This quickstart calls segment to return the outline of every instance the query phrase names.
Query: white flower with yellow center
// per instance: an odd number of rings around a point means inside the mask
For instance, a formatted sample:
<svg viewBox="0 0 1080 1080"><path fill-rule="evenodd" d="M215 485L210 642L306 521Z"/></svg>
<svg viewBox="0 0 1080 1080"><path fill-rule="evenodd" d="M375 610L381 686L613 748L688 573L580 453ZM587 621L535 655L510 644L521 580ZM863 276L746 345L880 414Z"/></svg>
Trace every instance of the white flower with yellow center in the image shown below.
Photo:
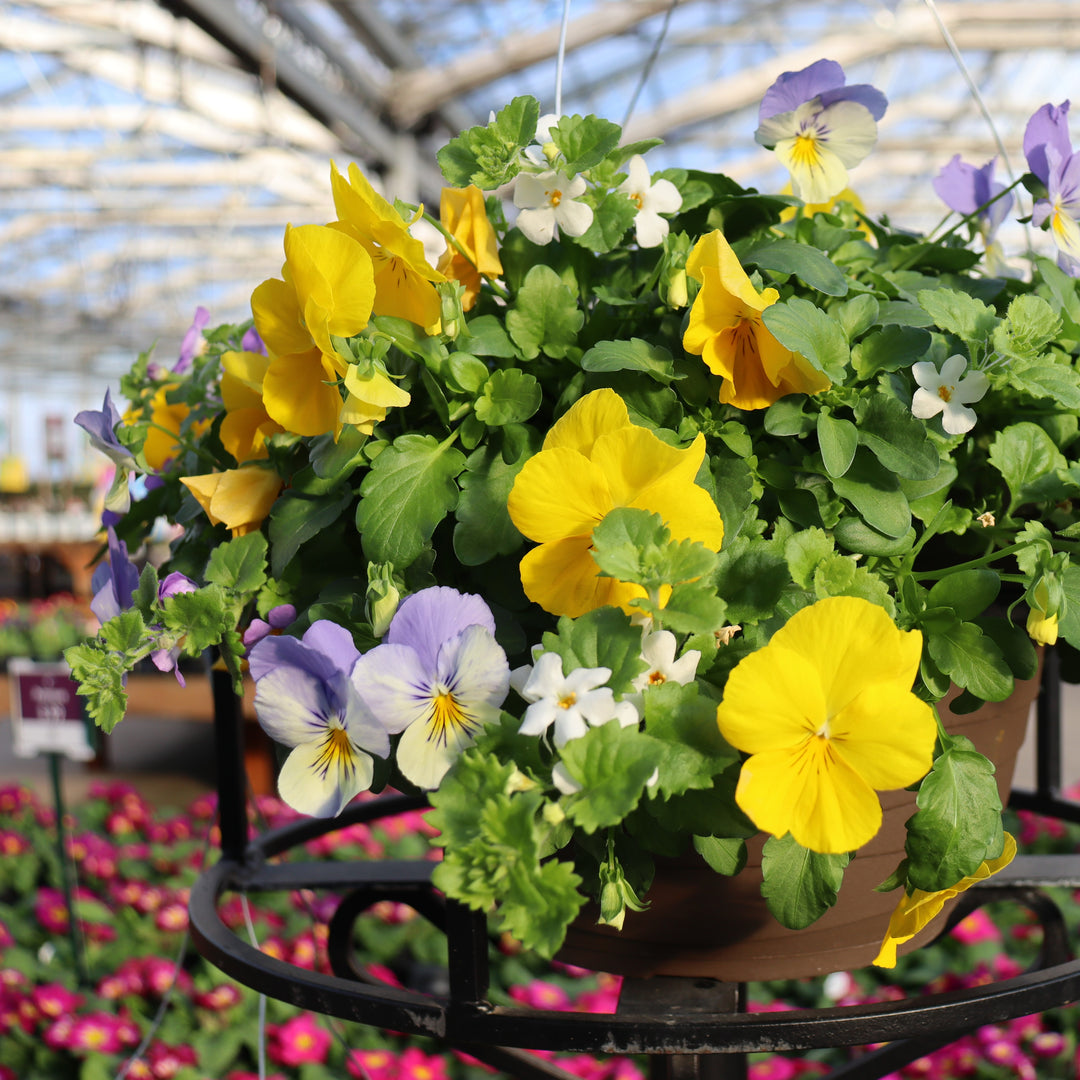
<svg viewBox="0 0 1080 1080"><path fill-rule="evenodd" d="M970 431L976 421L976 413L967 406L982 399L989 387L988 377L980 370L963 376L968 361L960 355L953 355L946 360L939 371L933 361L916 362L912 367L912 373L919 386L912 398L911 408L914 416L925 421L941 413L943 430L952 436Z"/></svg>
<svg viewBox="0 0 1080 1080"><path fill-rule="evenodd" d="M565 234L575 237L583 235L593 222L593 209L576 199L586 191L586 182L580 175L570 179L561 171L549 170L538 174L522 173L517 177L514 194L514 205L520 209L516 222L519 229L533 244L546 245L553 239L556 227Z"/></svg>
<svg viewBox="0 0 1080 1080"><path fill-rule="evenodd" d="M662 178L653 183L642 155L634 155L628 163L628 177L616 190L627 195L636 206L635 233L638 245L643 248L659 246L669 232L669 222L659 215L678 212L682 204L682 196L672 182Z"/></svg>

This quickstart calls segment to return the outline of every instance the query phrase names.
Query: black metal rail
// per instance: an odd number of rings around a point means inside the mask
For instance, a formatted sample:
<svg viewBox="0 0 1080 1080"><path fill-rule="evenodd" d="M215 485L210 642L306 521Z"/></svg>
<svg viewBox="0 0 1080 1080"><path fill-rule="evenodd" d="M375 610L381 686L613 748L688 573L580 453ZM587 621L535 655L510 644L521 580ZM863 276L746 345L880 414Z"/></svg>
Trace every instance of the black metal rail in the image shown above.
<svg viewBox="0 0 1080 1080"><path fill-rule="evenodd" d="M223 688L224 673L215 672L223 858L197 881L190 898L191 928L198 950L223 971L257 991L310 1010L366 1024L441 1039L523 1080L568 1077L562 1069L516 1048L654 1055L653 1076L678 1080L734 1080L745 1075L747 1053L886 1043L829 1074L837 1080L875 1080L981 1026L1080 1000L1080 961L1073 959L1062 913L1043 889L1054 886L1080 887L1080 856L1021 856L987 883L964 895L952 915L949 927L984 903L1006 899L1027 906L1043 927L1043 946L1034 968L1013 978L965 990L868 1005L750 1014L741 1011L743 988L706 979L626 980L616 1014L583 1014L500 1007L487 1000L489 940L485 917L443 897L431 887L428 861L320 862L268 862L327 832L425 806L423 798L396 796L355 804L335 820L304 820L240 843L247 830L246 815L235 794L245 786L236 701ZM328 946L333 975L302 969L263 954L226 927L218 912L218 900L228 892L257 893L325 888L346 894L330 924ZM403 901L448 935L449 967L430 994L396 988L367 977L351 952L355 919L379 900ZM1015 793L1014 806L1078 821L1080 808L1060 795L1060 690L1056 660L1050 653L1039 703L1036 791Z"/></svg>

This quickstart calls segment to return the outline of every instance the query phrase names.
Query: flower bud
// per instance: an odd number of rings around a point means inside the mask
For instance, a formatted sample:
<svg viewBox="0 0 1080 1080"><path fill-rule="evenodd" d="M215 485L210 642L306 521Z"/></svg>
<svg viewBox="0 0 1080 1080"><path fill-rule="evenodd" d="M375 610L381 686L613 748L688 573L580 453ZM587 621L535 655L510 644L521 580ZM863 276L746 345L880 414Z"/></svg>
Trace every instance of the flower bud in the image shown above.
<svg viewBox="0 0 1080 1080"><path fill-rule="evenodd" d="M688 301L687 284L687 277L685 269L680 269L673 273L668 283L667 300L668 306L676 309L685 307Z"/></svg>
<svg viewBox="0 0 1080 1080"><path fill-rule="evenodd" d="M371 624L374 636L381 638L386 632L399 604L400 594L393 580L393 567L391 563L378 564L368 563L368 585L366 593L366 614Z"/></svg>

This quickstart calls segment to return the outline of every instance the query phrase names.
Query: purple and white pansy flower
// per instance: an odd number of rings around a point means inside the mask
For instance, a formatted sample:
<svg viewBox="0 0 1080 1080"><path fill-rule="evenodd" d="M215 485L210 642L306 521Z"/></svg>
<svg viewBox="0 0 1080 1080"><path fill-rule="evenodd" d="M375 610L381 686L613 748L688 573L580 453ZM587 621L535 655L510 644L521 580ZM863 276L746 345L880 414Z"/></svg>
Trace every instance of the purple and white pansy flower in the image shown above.
<svg viewBox="0 0 1080 1080"><path fill-rule="evenodd" d="M795 194L806 203L826 203L848 186L848 170L861 162L871 151L877 139L877 124L887 108L887 99L880 91L866 84L845 85L845 74L837 62L823 59L800 71L783 73L765 93L759 109L759 125L754 138L759 144L773 150L790 173Z"/></svg>
<svg viewBox="0 0 1080 1080"><path fill-rule="evenodd" d="M432 587L413 594L402 601L389 626L383 643L361 656L352 671L352 684L359 697L390 733L402 733L395 752L400 773L419 788L436 788L453 762L484 726L497 720L511 681L506 655L494 638L495 624L489 608L479 596L461 593L450 587Z"/></svg>
<svg viewBox="0 0 1080 1080"><path fill-rule="evenodd" d="M94 448L104 454L114 463L116 470L112 484L105 497L105 509L118 514L125 514L130 507L130 494L127 476L136 463L129 449L119 442L115 430L122 418L111 399L110 390L106 389L102 410L83 410L76 414L75 423L86 431Z"/></svg>
<svg viewBox="0 0 1080 1080"><path fill-rule="evenodd" d="M131 607L133 595L139 583L139 571L128 555L126 543L118 538L111 524L107 529L108 561L97 564L91 579L91 587L94 595L90 603L91 611L103 624Z"/></svg>
<svg viewBox="0 0 1080 1080"><path fill-rule="evenodd" d="M267 636L250 648L249 667L255 682L255 711L261 727L276 741L292 748L278 776L279 795L293 810L315 817L336 817L355 796L370 787L374 775L373 755L386 757L390 749L389 733L358 693L349 676L359 656L349 631L326 620L315 621L302 637Z"/></svg>
<svg viewBox="0 0 1080 1080"><path fill-rule="evenodd" d="M179 684L185 686L186 682L179 668L180 645L155 649L150 655L150 659L161 672L173 671ZM196 583L182 573L173 571L158 583L158 599L162 601L171 596L181 593L196 591L197 587Z"/></svg>
<svg viewBox="0 0 1080 1080"><path fill-rule="evenodd" d="M963 161L959 155L954 155L933 180L934 190L950 209L964 216L978 215L972 220L983 241L988 272L992 274L1009 275L1013 272L1006 266L1000 247L995 241L996 233L1013 206L1014 198L1011 192L1006 192L1005 185L994 180L995 158L979 167Z"/></svg>
<svg viewBox="0 0 1080 1080"><path fill-rule="evenodd" d="M1080 276L1080 153L1074 153L1068 130L1069 100L1058 106L1045 104L1031 117L1025 130L1023 146L1029 169L1046 187L1046 197L1035 201L1031 222L1038 227L1048 227L1058 252L1058 265L1073 277Z"/></svg>

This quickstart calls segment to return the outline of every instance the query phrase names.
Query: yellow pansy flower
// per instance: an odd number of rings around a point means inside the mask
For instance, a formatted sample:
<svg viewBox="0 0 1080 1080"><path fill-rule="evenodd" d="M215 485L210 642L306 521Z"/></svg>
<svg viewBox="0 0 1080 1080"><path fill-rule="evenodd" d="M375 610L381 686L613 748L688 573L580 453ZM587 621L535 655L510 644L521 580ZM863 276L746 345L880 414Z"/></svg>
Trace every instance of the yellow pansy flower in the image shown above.
<svg viewBox="0 0 1080 1080"><path fill-rule="evenodd" d="M880 967L891 968L897 963L897 946L909 940L926 927L942 910L946 902L978 883L985 880L1009 864L1015 856L1017 849L1015 839L1008 833L1004 833L1005 840L1002 854L996 859L984 861L975 873L964 878L950 888L934 892L926 892L916 889L910 895L904 894L893 912L880 951L872 963Z"/></svg>
<svg viewBox="0 0 1080 1080"><path fill-rule="evenodd" d="M259 353L230 351L222 354L221 361L223 370L220 383L222 402L226 411L219 432L222 445L239 463L268 457L266 440L270 435L282 432L284 428L271 418L266 410L262 394L263 381L270 363L270 358Z"/></svg>
<svg viewBox="0 0 1080 1080"><path fill-rule="evenodd" d="M438 272L465 285L465 292L462 298L462 310L471 310L480 292L482 277L498 278L503 272L497 249L495 232L487 216L482 192L474 184L462 189L448 188L442 189L440 201L440 217L442 224L462 248L461 252L451 243L437 265Z"/></svg>
<svg viewBox="0 0 1080 1080"><path fill-rule="evenodd" d="M189 406L183 402L171 403L167 400L168 393L181 385L175 381L162 385L154 394L147 407L140 409L130 409L124 416L124 423L136 423L144 419L149 408L149 426L143 448L143 454L150 468L160 472L183 448L180 436L182 425L191 412ZM210 427L210 421L202 421L192 426L191 434L196 437Z"/></svg>
<svg viewBox="0 0 1080 1080"><path fill-rule="evenodd" d="M305 436L316 436L328 432L339 433L343 421L341 394L335 384L353 369L334 351L332 336L349 337L361 332L369 323L375 296L374 269L365 247L345 232L325 226L287 227L284 242L286 257L281 279L267 279L255 289L251 302L255 325L271 356L262 380L262 398L268 415L286 431ZM350 417L367 405L368 430L385 415L384 398L394 405L407 404L410 398L381 373L371 377L370 395L361 402L347 402Z"/></svg>
<svg viewBox="0 0 1080 1080"><path fill-rule="evenodd" d="M765 408L783 396L798 393L815 394L830 387L830 381L803 357L782 345L763 323L762 312L778 300L779 292L769 287L758 294L721 231L717 230L699 239L686 263L687 273L703 284L692 307L683 345L687 352L701 356L711 371L725 380L720 388L719 401L744 409Z"/></svg>
<svg viewBox="0 0 1080 1080"><path fill-rule="evenodd" d="M428 264L422 243L410 235L407 223L392 205L377 192L355 164L350 164L347 180L332 162L331 181L335 208L339 219L332 227L343 231L363 245L373 262L375 287L374 314L404 318L424 328L429 333L437 333L440 321L441 302L433 283L444 281L446 277Z"/></svg>
<svg viewBox="0 0 1080 1080"><path fill-rule="evenodd" d="M645 595L641 587L601 576L590 552L592 531L611 510L620 507L641 508L661 515L675 540L689 539L701 542L714 551L720 550L724 526L717 507L706 491L693 481L705 457L705 439L700 433L690 446L680 450L665 443L648 429L631 423L624 401L611 389L599 389L578 400L550 429L540 452L528 460L516 478L507 503L512 521L522 534L540 544L522 559L520 571L525 595L553 614L575 616L605 605L627 607L631 599Z"/></svg>
<svg viewBox="0 0 1080 1080"><path fill-rule="evenodd" d="M1059 613L1047 615L1046 607L1049 603L1049 588L1044 581L1040 581L1035 588L1026 624L1026 629L1029 635L1036 644L1049 646L1056 644L1059 634Z"/></svg>
<svg viewBox="0 0 1080 1080"><path fill-rule="evenodd" d="M721 733L731 745L751 755L742 765L735 801L759 829L778 837L789 833L801 845L820 854L856 851L880 829L882 813L876 791L906 788L922 778L931 767L937 727L933 709L911 692L921 656L922 636L918 631L901 631L881 607L857 597L831 597L796 612L765 647L743 658L731 673L716 715Z"/></svg>
<svg viewBox="0 0 1080 1080"><path fill-rule="evenodd" d="M206 513L212 524L226 524L235 538L257 530L270 510L283 485L281 479L273 470L254 465L250 465L222 472L184 477L180 480L193 494Z"/></svg>

